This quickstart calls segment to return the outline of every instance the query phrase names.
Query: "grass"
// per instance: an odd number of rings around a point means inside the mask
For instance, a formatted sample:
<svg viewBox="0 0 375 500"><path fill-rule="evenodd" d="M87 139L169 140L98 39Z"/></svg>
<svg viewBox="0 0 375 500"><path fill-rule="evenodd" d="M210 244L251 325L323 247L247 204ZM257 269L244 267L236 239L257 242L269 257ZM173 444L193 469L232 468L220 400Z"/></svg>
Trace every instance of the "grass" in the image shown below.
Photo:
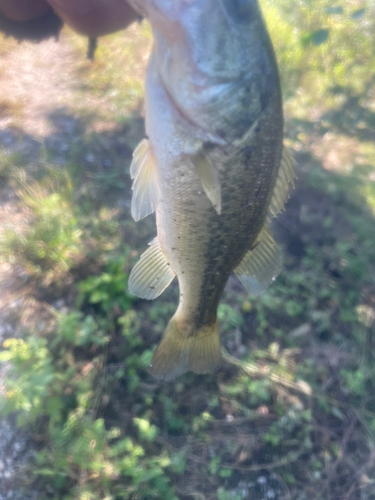
<svg viewBox="0 0 375 500"><path fill-rule="evenodd" d="M0 173L2 198L13 207L14 218L3 216L0 235L0 269L9 274L7 294L28 304L28 309L4 309L5 320L15 323L20 334L5 340L0 359L12 366L1 401L2 415L16 415L18 426L27 427L37 446L23 478L23 488L39 488L40 498L94 500L124 499L207 500L278 499L307 500L374 500L375 412L374 332L375 324L375 255L372 248L375 231L374 66L374 8L369 2L331 6L326 0L295 2L265 0L262 4L279 59L285 99L287 142L298 162L298 183L284 214L274 222L274 232L284 252L284 271L260 299L247 296L234 279L230 280L218 312L224 347L225 366L212 376L183 375L174 384L159 384L146 371L156 344L179 300L175 286L151 304L128 294L126 287L129 271L155 232L152 220L134 224L129 215L130 186L129 167L132 150L142 136L141 108L145 57L151 41L148 26L137 27L102 40L94 64L84 61L85 42L68 31L63 39L71 54L73 97L64 110L51 111L52 124L65 119L74 125L74 135L67 137L59 130L38 139L43 146L32 157L20 146L17 151L5 146L1 152Z"/></svg>

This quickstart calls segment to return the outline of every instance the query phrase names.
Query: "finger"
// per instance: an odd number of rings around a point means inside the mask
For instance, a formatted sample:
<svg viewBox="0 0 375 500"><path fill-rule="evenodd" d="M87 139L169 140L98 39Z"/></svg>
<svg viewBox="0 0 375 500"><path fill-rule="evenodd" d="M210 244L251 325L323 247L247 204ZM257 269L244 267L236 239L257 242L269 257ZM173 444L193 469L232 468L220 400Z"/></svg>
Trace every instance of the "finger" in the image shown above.
<svg viewBox="0 0 375 500"><path fill-rule="evenodd" d="M40 17L46 13L51 8L45 0L0 0L0 11L8 18L15 21L26 21L34 19Z"/></svg>
<svg viewBox="0 0 375 500"><path fill-rule="evenodd" d="M87 36L95 37L107 34L125 28L138 18L138 14L123 0L47 0L61 18L76 31Z"/></svg>

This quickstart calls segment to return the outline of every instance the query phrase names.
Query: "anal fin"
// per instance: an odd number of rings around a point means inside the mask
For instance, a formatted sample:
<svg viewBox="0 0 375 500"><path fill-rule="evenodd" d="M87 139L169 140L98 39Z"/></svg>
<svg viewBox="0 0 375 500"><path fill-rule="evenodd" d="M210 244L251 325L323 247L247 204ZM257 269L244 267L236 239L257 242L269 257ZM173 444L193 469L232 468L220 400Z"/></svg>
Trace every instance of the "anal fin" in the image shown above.
<svg viewBox="0 0 375 500"><path fill-rule="evenodd" d="M134 267L130 275L128 285L129 291L141 298L151 300L157 297L169 286L175 275L172 269L159 245L157 237L150 243L150 247L142 254L140 259Z"/></svg>
<svg viewBox="0 0 375 500"><path fill-rule="evenodd" d="M221 215L221 187L219 173L217 169L206 151L202 150L192 157L192 162L201 181L204 190L208 198L211 202L217 213Z"/></svg>
<svg viewBox="0 0 375 500"><path fill-rule="evenodd" d="M132 187L133 193L131 205L131 213L134 220L137 221L154 212L157 206L159 199L159 192L157 179L156 162L154 156L147 139L143 139L139 144L134 151L133 158L130 168L130 174L132 179L134 179Z"/></svg>
<svg viewBox="0 0 375 500"><path fill-rule="evenodd" d="M284 210L284 206L289 197L290 187L294 187L294 180L296 176L294 172L294 160L292 155L285 146L284 146L281 162L279 169L278 175L271 200L268 215L271 219Z"/></svg>
<svg viewBox="0 0 375 500"><path fill-rule="evenodd" d="M259 295L266 289L279 273L281 269L281 258L279 250L276 243L273 238L270 228L266 224L258 237L252 249L250 249L234 272L247 290L252 295Z"/></svg>

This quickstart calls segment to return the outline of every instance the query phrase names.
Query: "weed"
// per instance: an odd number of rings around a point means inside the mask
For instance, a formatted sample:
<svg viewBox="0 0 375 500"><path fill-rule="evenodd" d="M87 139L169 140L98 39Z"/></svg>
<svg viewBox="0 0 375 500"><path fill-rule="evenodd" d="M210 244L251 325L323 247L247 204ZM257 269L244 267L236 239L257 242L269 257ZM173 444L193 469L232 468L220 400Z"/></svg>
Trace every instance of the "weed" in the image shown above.
<svg viewBox="0 0 375 500"><path fill-rule="evenodd" d="M83 281L78 284L78 289L80 293L78 297L78 303L81 304L86 300L91 304L98 304L104 313L108 313L115 308L120 308L120 310L126 310L129 306L131 301L129 297L125 292L127 286L128 276L124 269L129 253L129 249L126 250L121 257L110 258L105 267L105 271L98 276L92 276Z"/></svg>

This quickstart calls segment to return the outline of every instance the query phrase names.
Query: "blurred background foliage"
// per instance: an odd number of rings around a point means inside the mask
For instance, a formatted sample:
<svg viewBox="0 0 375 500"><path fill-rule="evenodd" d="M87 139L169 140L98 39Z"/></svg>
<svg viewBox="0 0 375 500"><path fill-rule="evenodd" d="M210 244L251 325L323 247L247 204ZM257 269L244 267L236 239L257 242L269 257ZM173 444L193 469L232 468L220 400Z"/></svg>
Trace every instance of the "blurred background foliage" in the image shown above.
<svg viewBox="0 0 375 500"><path fill-rule="evenodd" d="M129 214L131 194L129 172L132 151L142 137L143 77L152 38L147 22L101 40L93 64L85 59L86 41L65 29L58 45L50 41L35 47L1 40L0 51L0 182L0 216L1 336L4 341L0 357L7 377L0 385L2 416L11 416L32 438L30 460L21 462L0 488L34 490L40 499L119 500L180 499L215 500L267 499L320 500L375 500L375 240L375 3L355 0L333 4L327 0L262 0L262 6L278 58L285 104L286 142L296 157L298 182L285 212L273 225L284 254L284 268L277 281L259 298L249 297L234 278L230 280L218 312L223 341L228 353L222 369L210 376L185 375L172 384L159 384L147 372L152 353L179 299L176 285L153 303L142 301L126 292L129 271L156 231L152 217L135 225Z"/></svg>

